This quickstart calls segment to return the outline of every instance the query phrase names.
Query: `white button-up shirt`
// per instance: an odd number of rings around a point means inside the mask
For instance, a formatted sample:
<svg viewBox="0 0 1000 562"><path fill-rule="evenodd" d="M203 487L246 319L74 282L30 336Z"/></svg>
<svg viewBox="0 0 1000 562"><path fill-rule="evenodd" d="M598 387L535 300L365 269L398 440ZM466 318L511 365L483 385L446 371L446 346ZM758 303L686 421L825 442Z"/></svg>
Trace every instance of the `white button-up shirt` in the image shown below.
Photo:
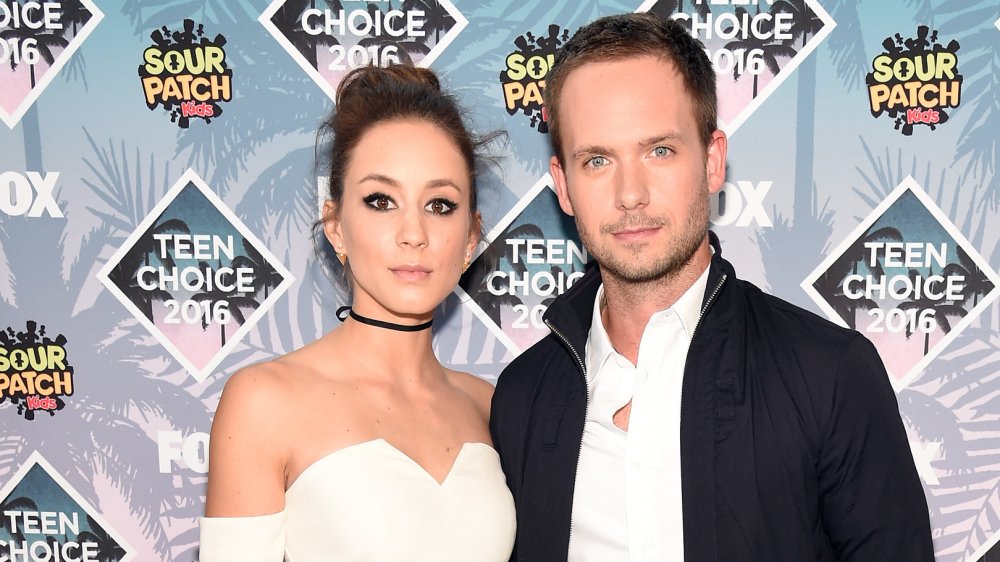
<svg viewBox="0 0 1000 562"><path fill-rule="evenodd" d="M680 413L683 372L692 335L698 320L707 285L708 268L697 280L669 309L653 313L643 331L636 366L615 350L603 325L600 308L604 290L603 285L598 290L586 350L588 407L576 480L572 512L569 557L572 562L651 561L683 562L683 534L680 450ZM628 433L614 425L612 416L632 400Z"/></svg>

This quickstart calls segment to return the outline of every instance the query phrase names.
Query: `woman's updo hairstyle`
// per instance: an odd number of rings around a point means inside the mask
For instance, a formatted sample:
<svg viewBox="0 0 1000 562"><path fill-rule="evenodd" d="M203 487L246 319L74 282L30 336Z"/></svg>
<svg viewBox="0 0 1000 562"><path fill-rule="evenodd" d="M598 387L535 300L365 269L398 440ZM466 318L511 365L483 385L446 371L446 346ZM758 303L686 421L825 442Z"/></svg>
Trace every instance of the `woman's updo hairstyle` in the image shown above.
<svg viewBox="0 0 1000 562"><path fill-rule="evenodd" d="M396 64L385 67L367 66L351 70L339 84L336 97L336 107L332 115L324 124L324 130L333 135L329 180L329 198L339 210L342 204L345 171L349 166L354 149L364 134L377 124L392 120L414 119L431 123L447 134L461 154L468 168L471 189L470 212L475 213L477 206L475 175L477 150L495 138L496 134L479 139L472 136L463 121L461 109L454 97L442 91L439 80L433 71L406 64Z"/></svg>

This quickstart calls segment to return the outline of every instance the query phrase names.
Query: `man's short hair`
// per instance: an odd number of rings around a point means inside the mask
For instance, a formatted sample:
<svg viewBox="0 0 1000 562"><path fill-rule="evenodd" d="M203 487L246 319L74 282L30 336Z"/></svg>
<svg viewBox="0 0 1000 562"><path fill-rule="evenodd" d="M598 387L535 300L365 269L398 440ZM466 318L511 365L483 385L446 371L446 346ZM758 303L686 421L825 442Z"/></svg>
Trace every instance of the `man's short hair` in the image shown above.
<svg viewBox="0 0 1000 562"><path fill-rule="evenodd" d="M558 53L551 71L547 74L544 98L553 152L563 162L558 103L565 81L573 70L588 63L652 56L671 62L682 77L685 90L691 97L695 108L695 117L702 143L707 146L717 125L716 75L702 43L694 37L677 21L647 13L631 13L602 17L580 28Z"/></svg>

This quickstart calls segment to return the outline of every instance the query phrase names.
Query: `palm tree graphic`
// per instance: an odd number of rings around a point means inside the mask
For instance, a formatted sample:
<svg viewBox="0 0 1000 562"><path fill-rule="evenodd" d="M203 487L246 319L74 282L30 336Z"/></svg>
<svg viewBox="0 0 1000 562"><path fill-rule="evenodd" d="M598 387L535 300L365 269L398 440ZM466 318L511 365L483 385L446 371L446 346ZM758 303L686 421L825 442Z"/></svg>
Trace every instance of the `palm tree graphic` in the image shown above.
<svg viewBox="0 0 1000 562"><path fill-rule="evenodd" d="M88 514L86 517L90 530L80 532L77 538L77 542L82 543L86 542L96 544L98 559L101 562L118 562L126 553L124 549Z"/></svg>
<svg viewBox="0 0 1000 562"><path fill-rule="evenodd" d="M848 276L859 274L859 265L865 265L872 276L881 277L886 275L881 261L885 251L884 246L875 250L874 259L869 262L868 257L872 252L867 248L867 244L889 241L903 242L902 232L892 227L885 227L867 232L850 245L847 249L813 285L816 290L841 317L850 328L856 328L856 310L873 310L879 306L869 298L854 299L847 296L842 289Z"/></svg>
<svg viewBox="0 0 1000 562"><path fill-rule="evenodd" d="M38 508L34 501L26 497L17 497L3 501L0 505L0 514L4 514L11 511L30 512L37 512ZM9 542L22 543L26 538L21 527L15 527L14 519L7 517L2 517L0 520L0 530L4 530L12 537L13 541L6 542L0 550L3 554L9 555Z"/></svg>
<svg viewBox="0 0 1000 562"><path fill-rule="evenodd" d="M649 12L662 17L667 18L675 14L682 13L686 13L687 9L684 0L662 0L651 7ZM704 1L692 0L692 8L698 16L704 19L711 13L711 7L708 1ZM679 21L690 32L692 28L692 23L691 19L685 19Z"/></svg>
<svg viewBox="0 0 1000 562"><path fill-rule="evenodd" d="M928 293L940 294L942 281L935 280L927 283L927 290L921 292L920 296L899 304L899 308L903 310L915 310L918 316L926 310L932 310L936 326L946 334L951 331L951 325L946 316L956 316L963 319L968 312L961 306L945 299L933 299L929 297ZM908 273L910 279L914 287L919 281L920 272L911 268ZM927 355L929 348L929 339L931 331L927 330L924 334L924 344L923 355ZM914 327L911 323L907 323L905 334L907 341L914 334ZM928 276L933 275L933 270L929 269Z"/></svg>
<svg viewBox="0 0 1000 562"><path fill-rule="evenodd" d="M856 329L856 311L861 310L866 311L878 308L878 304L874 300L867 298L852 298L844 293L843 281L844 277L836 273L831 269L819 277L813 286L850 329Z"/></svg>
<svg viewBox="0 0 1000 562"><path fill-rule="evenodd" d="M53 49L63 49L68 46L68 41L61 35L44 29L44 26L34 29L26 25L13 28L0 30L0 39L7 41L17 41L23 46L27 40L34 40L39 57L49 66L54 65L55 57ZM29 77L31 90L36 86L35 66L41 61L29 61ZM11 70L15 70L24 59L19 60L12 56L10 60Z"/></svg>
<svg viewBox="0 0 1000 562"><path fill-rule="evenodd" d="M318 59L317 50L321 47L327 47L340 44L338 40L334 35L324 33L310 34L304 29L302 17L307 9L316 10L316 0L291 0L286 2L277 10L272 18L272 22L302 55L313 68L318 68ZM338 11L344 9L338 0L327 2L331 10Z"/></svg>
<svg viewBox="0 0 1000 562"><path fill-rule="evenodd" d="M45 430L4 422L0 447L0 475L10 474L11 467L22 466L33 450L45 451L47 459L88 504L99 505L108 492L125 502L149 548L170 558L170 543L176 532L167 520L178 506L196 502L201 509L203 487L175 488L171 476L147 469L158 453L152 421L187 430L210 425L209 403L221 387L212 379L204 391L187 383L187 374L137 320L120 305L110 291L98 291L90 300L86 295L95 281L90 264L101 264L129 237L167 191L169 174L166 166L154 166L157 157L133 145L108 143L105 149L91 142L94 154L85 158L92 174L81 181L89 188L77 190L87 210L101 219L97 228L80 237L87 221L7 221L0 231L0 246L11 247L30 239L32 247L50 249L48 259L13 259L6 270L21 300L0 299L0 318L22 317L24 304L58 312L58 327L49 324L49 331L65 333L70 360L85 383L75 385L73 396L66 397L67 407L45 420ZM31 303L44 299L44 306Z"/></svg>
<svg viewBox="0 0 1000 562"><path fill-rule="evenodd" d="M771 280L772 288L786 299L802 295L799 287L786 280L805 278L804 261L789 266L786 260L789 248L796 248L796 252L820 254L824 251L823 245L833 232L833 212L828 209L828 203L815 200L818 187L814 171L817 70L817 57L813 54L802 59L795 72L797 82L795 115L796 131L792 212L788 218L774 217L774 228L763 230L756 235L765 263L781 263L779 269L787 273ZM837 76L848 90L857 87L855 76L863 74L869 59L863 43L857 2L844 1L829 6L837 25L837 32L828 38ZM793 40L798 39L800 52L824 26L823 22L804 0L779 0L772 5L771 12L775 14L782 12L794 14L792 29ZM803 247L803 242L813 244L810 248Z"/></svg>
<svg viewBox="0 0 1000 562"><path fill-rule="evenodd" d="M986 275L961 247L956 247L959 263L949 263L944 268L942 274L946 279L952 276L962 277L964 281L962 292L965 303L972 299L972 309L978 304L980 295L986 295L994 288L993 284Z"/></svg>
<svg viewBox="0 0 1000 562"><path fill-rule="evenodd" d="M155 256L165 268L174 268L176 263L169 249L164 253L159 252L160 243L154 236L170 234L191 234L188 225L180 219L169 219L158 223L140 237L122 260L112 271L109 277L150 321L154 321L152 306L153 302L162 302L172 298L171 294L161 288L145 289L139 285L138 268L151 266L151 256Z"/></svg>
<svg viewBox="0 0 1000 562"><path fill-rule="evenodd" d="M756 98L758 94L758 83L759 69L753 69L751 62L753 53L760 53L763 64L774 77L781 71L777 58L793 58L797 53L796 49L789 44L782 41L776 41L771 37L774 26L774 19L770 18L761 28L764 39L746 29L746 37L732 41L726 44L724 48L734 52L742 49L743 64L734 64L733 71L733 79L738 80L749 71L752 76L752 98ZM746 21L747 10L738 6L736 13L740 21ZM756 11L759 16L760 11L758 6ZM774 11L772 6L771 12L773 16ZM728 31L732 31L731 27Z"/></svg>
<svg viewBox="0 0 1000 562"><path fill-rule="evenodd" d="M283 277L267 260L246 238L242 238L242 243L246 256L238 255L233 258L231 265L232 269L247 268L253 269L253 286L256 293L263 291L262 302L267 300L269 288L275 287L283 281Z"/></svg>
<svg viewBox="0 0 1000 562"><path fill-rule="evenodd" d="M821 31L824 26L823 22L808 5L805 0L777 0L771 7L770 12L772 16L782 13L791 14L793 23L790 29L793 42L798 40L801 47L805 47L811 38Z"/></svg>
<svg viewBox="0 0 1000 562"><path fill-rule="evenodd" d="M413 37L401 41L402 37L393 37L385 26L378 29L373 29L370 35L358 41L359 46L365 47L376 46L381 53L388 47L394 47L400 62L407 64L414 64L411 55L416 54L427 55L431 49L424 43L420 42L420 38ZM381 20L385 19L379 8L374 4L368 4L368 11L373 21L377 18ZM391 0L387 4L387 12L392 10ZM384 64L382 57L378 57L378 62ZM423 41L427 41L429 37L425 34Z"/></svg>
<svg viewBox="0 0 1000 562"><path fill-rule="evenodd" d="M77 35L78 29L87 23L91 19L92 15L82 3L78 0L61 0L60 4L61 10L60 22L63 26L63 34L70 33L74 37Z"/></svg>
<svg viewBox="0 0 1000 562"><path fill-rule="evenodd" d="M433 31L435 46L440 40L440 33L446 32L454 26L456 22L449 12L436 0L404 0L400 8L404 13L412 11L420 11L424 13L423 27L423 31L428 34Z"/></svg>
<svg viewBox="0 0 1000 562"><path fill-rule="evenodd" d="M499 287L501 294L497 295L490 291L489 282L491 274L501 269L504 259L509 263L513 273L520 275L527 273L526 256L522 254L516 259L507 240L519 238L529 238L536 239L545 237L541 228L533 224L527 223L505 231L490 245L483 252L469 270L469 277L473 280L473 287L470 295L497 325L501 326L501 307L511 307L524 303L521 299L510 292L507 278L492 280Z"/></svg>
<svg viewBox="0 0 1000 562"><path fill-rule="evenodd" d="M113 269L109 275L126 296L149 321L154 322L153 307L153 302L163 302L173 299L173 294L159 287L149 290L139 285L137 270L133 267L128 267L120 264Z"/></svg>
<svg viewBox="0 0 1000 562"><path fill-rule="evenodd" d="M214 303L223 302L227 303L229 313L233 319L241 325L246 322L242 309L256 310L261 304L251 297L240 294L235 291L227 291L216 286L194 295L190 298L197 302L204 302L209 304L209 310L215 310ZM220 284L231 286L235 281L233 273L226 272L220 275ZM209 263L199 260L198 268L202 270L206 278L214 274ZM221 336L220 348L226 346L226 328L227 322L218 322ZM202 330L207 330L210 318L209 314L202 314ZM222 267L221 260L218 267Z"/></svg>

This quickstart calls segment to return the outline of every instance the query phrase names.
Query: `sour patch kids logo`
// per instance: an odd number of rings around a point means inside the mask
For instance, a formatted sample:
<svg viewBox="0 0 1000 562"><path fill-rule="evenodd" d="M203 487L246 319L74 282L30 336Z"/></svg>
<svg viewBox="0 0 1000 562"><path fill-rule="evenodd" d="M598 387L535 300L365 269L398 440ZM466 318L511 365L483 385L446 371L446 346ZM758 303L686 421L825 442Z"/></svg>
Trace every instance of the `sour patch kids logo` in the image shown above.
<svg viewBox="0 0 1000 562"><path fill-rule="evenodd" d="M546 35L538 36L529 31L515 39L514 44L518 48L505 57L505 69L501 71L499 77L502 87L505 107L508 114L513 115L519 111L530 117L530 125L542 134L548 132L547 113L544 107L543 99L546 82L545 78L554 62L556 52L569 38L569 31L555 24L550 24Z"/></svg>
<svg viewBox="0 0 1000 562"><path fill-rule="evenodd" d="M17 413L29 421L35 419L36 412L43 412L52 415L66 405L62 398L74 393L73 366L68 362L66 346L67 340L61 333L53 338L47 333L46 326L30 320L23 331L8 327L0 333L0 403L10 399L17 407Z"/></svg>
<svg viewBox="0 0 1000 562"><path fill-rule="evenodd" d="M223 113L220 102L229 102L232 98L232 70L228 67L225 50L226 38L219 33L213 38L207 37L203 25L196 25L193 20L185 19L181 30L172 30L165 25L149 34L154 44L143 51L143 63L138 68L146 105L152 111L159 105L170 114L171 121L181 128L188 128L192 118L202 119L206 124Z"/></svg>
<svg viewBox="0 0 1000 562"><path fill-rule="evenodd" d="M924 125L932 130L949 119L948 109L956 108L960 105L963 76L958 73L958 51L961 45L954 39L946 45L940 45L938 31L931 32L928 26L918 26L916 37L905 39L898 33L885 39L882 44L885 51L874 58L872 64L873 70L866 76L871 112L876 119L884 113L893 118L895 129L908 136L913 134L915 126Z"/></svg>

